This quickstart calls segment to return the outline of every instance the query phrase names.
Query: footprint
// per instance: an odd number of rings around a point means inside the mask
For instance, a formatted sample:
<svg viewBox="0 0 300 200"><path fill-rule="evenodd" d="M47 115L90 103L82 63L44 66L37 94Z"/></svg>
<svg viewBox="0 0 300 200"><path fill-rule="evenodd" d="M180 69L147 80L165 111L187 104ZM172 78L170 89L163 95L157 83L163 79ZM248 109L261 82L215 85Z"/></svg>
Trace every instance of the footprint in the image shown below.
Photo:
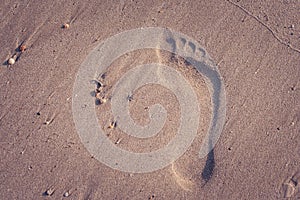
<svg viewBox="0 0 300 200"><path fill-rule="evenodd" d="M203 48L196 45L196 42L190 41L189 38L178 37L177 35L173 35L167 38L167 42L170 46L172 50L180 55L184 55L185 59L196 68L198 72L202 74L209 89L213 104L213 118L210 124L210 130L206 136L199 152L199 157L203 158L207 156L206 165L202 172L202 177L206 182L212 177L215 164L214 158L214 154L213 149L216 142L222 131L223 126L225 122L226 108L226 102L225 91L222 79L217 68L210 62L209 57L206 52Z"/></svg>
<svg viewBox="0 0 300 200"><path fill-rule="evenodd" d="M87 82L93 77L95 72L98 74L105 72L107 67L115 60L122 55L134 50L143 49L159 49L179 56L183 58L201 74L207 86L211 98L212 106L212 115L209 124L209 129L203 139L199 152L199 159L208 158L206 164L210 170L208 173L204 170L204 179L208 180L212 175L214 165L211 165L213 156L207 156L212 150L222 132L225 121L226 113L226 96L224 83L218 68L211 59L206 51L193 39L180 33L167 29L151 27L131 30L120 33L106 40L100 44L93 50L82 64L77 76L74 86L73 99L73 117L80 136L84 145L89 149L90 153L95 156L101 162L114 169L127 172L142 173L151 172L165 167L178 158L184 153L192 141L190 136L194 137L194 132L188 131L181 131L187 134L180 134L168 145L158 151L140 154L128 151L124 151L109 142L104 131L99 126L97 118L94 117L95 107L90 104L90 98L86 98L86 94L91 92L95 88ZM140 79L139 75L143 75L145 82L134 81L131 79L127 79L131 81L127 89L131 89L131 85L135 87L141 86L141 83L157 83L166 87L171 87L178 95L183 103L178 103L181 105L187 105L185 113L187 117L181 117L182 127L191 129L191 124L183 120L196 119L192 121L198 122L198 114L193 112L198 110L198 105L191 100L194 94L191 90L190 97L186 95L186 90L191 88L184 81L178 82L170 73L170 69L164 66L153 63L146 65L141 65L139 69L137 66L133 72L135 80ZM136 125L133 120L128 126L128 112L124 113L123 118L125 131L123 132L129 133L134 137L138 136L142 138L153 136L156 130L160 130L162 118L155 118L160 123L154 124L154 130L151 125L145 128ZM127 106L128 102L128 92L123 94L119 97L121 93L115 92L114 95L115 102L112 111L116 117L123 109L122 105ZM186 182L181 180L179 174L176 179L180 180L181 185L190 185ZM176 148L176 144L180 144L179 152L169 148ZM177 75L181 78L180 73L175 70L173 75ZM123 48L114 48L120 44L121 40ZM119 82L116 86L126 87ZM180 93L178 87L184 87ZM96 140L92 139L100 136L101 138ZM163 77L169 77L166 82ZM190 108L192 104L195 108ZM92 133L102 133L98 135ZM144 73L148 72L150 76ZM197 126L196 122L193 127ZM191 101L189 105L187 101ZM183 140L179 139L183 136Z"/></svg>
<svg viewBox="0 0 300 200"><path fill-rule="evenodd" d="M189 41L188 45L191 49L193 53L195 53L196 47L196 45L194 43L190 42Z"/></svg>
<svg viewBox="0 0 300 200"><path fill-rule="evenodd" d="M181 37L177 38L173 35L172 37L168 37L166 40L166 41L171 47L174 52L180 51L182 55L184 55L187 57L195 57L200 60L202 60L208 55L206 55L206 51L202 48L197 46L194 42L190 41L189 41L185 38Z"/></svg>

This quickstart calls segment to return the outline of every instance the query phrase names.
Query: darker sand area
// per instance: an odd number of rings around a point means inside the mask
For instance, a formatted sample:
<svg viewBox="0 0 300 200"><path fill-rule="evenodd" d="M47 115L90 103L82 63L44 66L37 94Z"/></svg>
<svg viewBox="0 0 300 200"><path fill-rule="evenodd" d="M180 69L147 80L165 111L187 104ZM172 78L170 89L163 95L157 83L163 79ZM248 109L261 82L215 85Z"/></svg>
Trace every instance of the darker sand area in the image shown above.
<svg viewBox="0 0 300 200"><path fill-rule="evenodd" d="M241 0L223 1L217 0L207 1L137 1L127 0L102 2L98 1L48 1L3 1L0 7L0 47L0 140L1 144L0 157L0 199L265 199L300 199L300 193L300 11L300 2L296 0L270 1L245 1ZM176 134L180 115L177 99L172 92L160 86L154 85L140 88L130 101L131 117L142 126L149 123L148 106L159 102L168 112L167 122L159 135L143 141L127 135L116 127L112 129L107 128L113 119L109 102L111 88L124 73L138 64L159 61L182 73L193 87L198 99L201 111L198 134L188 151L171 165L157 171L143 174L127 173L115 170L101 163L90 154L82 143L75 127L72 112L73 85L80 66L90 52L102 41L120 32L140 27L166 27L185 34L194 39L206 50L217 65L225 85L227 101L226 121L221 135L212 153L206 159L199 159L197 155L201 142L208 129L212 108L212 103L202 75L189 66L182 58L174 58L166 52L160 52L159 57L156 51L141 50L125 55L112 64L107 71L107 77L103 80L107 86L102 96L108 99L106 104L95 106L100 126L107 131L107 138L120 147L132 151L140 152L153 151L162 147ZM14 65L8 66L6 61L15 55L16 61ZM18 47L23 44L27 46L26 51L20 52ZM70 28L62 28L63 23L70 23Z"/></svg>

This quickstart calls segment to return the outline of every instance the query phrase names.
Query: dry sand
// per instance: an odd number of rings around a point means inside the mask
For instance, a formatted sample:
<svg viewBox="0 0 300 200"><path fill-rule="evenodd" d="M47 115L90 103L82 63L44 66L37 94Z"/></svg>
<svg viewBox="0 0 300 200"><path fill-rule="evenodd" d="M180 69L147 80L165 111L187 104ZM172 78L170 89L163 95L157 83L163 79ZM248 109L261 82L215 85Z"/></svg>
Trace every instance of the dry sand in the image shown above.
<svg viewBox="0 0 300 200"><path fill-rule="evenodd" d="M222 1L213 0L199 1L108 1L104 2L96 1L48 1L2 1L0 8L1 47L0 59L3 64L0 68L0 138L1 145L0 158L0 199L179 199L267 199L300 198L300 56L300 0L271 1L246 1L242 0ZM72 91L77 71L89 52L101 41L122 31L149 26L167 27L192 37L204 47L218 66L226 87L227 97L227 109L226 122L221 136L213 152L214 160L198 159L197 154L201 140L208 128L211 106L209 94L201 76L192 70L186 70L184 62L165 62L182 72L194 87L199 99L202 112L200 122L199 135L189 150L173 164L163 169L148 174L131 174L113 170L93 158L82 144L75 128L72 115ZM169 122L164 129L168 134L143 142L133 140L119 131L108 130L109 138L114 141L121 137L125 139L118 144L125 149L147 151L164 145L177 128L179 114L176 105L176 99L168 90L154 86L155 90L145 87L138 92L132 102L132 117L141 124L147 123L147 113L141 110L157 100L169 111ZM145 54L151 60L155 60L155 53L139 51L140 55L131 55L122 64L128 67L138 58L145 62ZM112 75L108 81L113 84L126 68L118 69L112 65L109 71ZM99 118L111 115L108 104L103 107L97 107ZM17 52L18 59L14 65L7 67L6 60ZM28 48L23 53L15 51L23 42ZM67 30L60 27L65 23L71 23ZM45 195L46 190L53 190L50 196ZM104 128L108 121L100 121ZM210 166L210 171L205 171L206 164ZM69 193L69 197L64 197L65 192Z"/></svg>

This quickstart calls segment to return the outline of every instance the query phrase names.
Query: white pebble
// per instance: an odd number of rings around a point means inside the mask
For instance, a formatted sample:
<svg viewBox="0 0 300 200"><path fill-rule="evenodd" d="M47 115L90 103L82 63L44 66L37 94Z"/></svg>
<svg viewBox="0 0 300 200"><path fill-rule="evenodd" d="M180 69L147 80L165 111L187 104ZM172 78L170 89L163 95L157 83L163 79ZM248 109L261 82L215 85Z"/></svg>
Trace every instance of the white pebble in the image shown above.
<svg viewBox="0 0 300 200"><path fill-rule="evenodd" d="M70 195L68 191L63 194L64 197L68 197Z"/></svg>
<svg viewBox="0 0 300 200"><path fill-rule="evenodd" d="M9 58L8 63L10 65L16 64L15 63L15 59L11 58Z"/></svg>
<svg viewBox="0 0 300 200"><path fill-rule="evenodd" d="M67 29L71 26L67 23L65 23L64 25L63 23L63 28Z"/></svg>
<svg viewBox="0 0 300 200"><path fill-rule="evenodd" d="M54 193L54 189L50 188L51 189L49 189L44 193L48 196L50 196Z"/></svg>

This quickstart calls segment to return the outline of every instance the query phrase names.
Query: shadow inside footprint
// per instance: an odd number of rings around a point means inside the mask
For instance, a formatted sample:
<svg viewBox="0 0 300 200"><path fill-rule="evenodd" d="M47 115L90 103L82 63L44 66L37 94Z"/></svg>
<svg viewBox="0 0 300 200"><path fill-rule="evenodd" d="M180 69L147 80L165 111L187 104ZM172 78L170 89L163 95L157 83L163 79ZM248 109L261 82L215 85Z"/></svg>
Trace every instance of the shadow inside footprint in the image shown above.
<svg viewBox="0 0 300 200"><path fill-rule="evenodd" d="M204 168L201 174L202 179L206 182L208 182L211 178L212 177L215 166L214 151L214 149L212 149L209 153L207 157L206 163Z"/></svg>

